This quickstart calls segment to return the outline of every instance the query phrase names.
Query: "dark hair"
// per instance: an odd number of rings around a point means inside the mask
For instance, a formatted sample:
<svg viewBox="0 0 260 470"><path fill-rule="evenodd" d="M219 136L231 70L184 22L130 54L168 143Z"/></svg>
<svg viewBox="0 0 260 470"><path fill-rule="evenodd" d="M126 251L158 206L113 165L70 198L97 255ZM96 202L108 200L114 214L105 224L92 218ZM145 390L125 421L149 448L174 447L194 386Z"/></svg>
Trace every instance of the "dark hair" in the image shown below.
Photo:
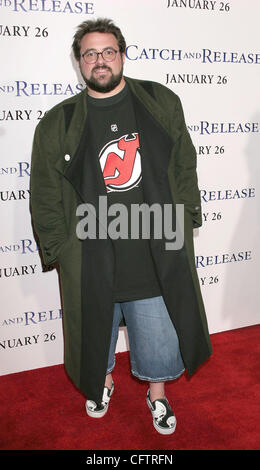
<svg viewBox="0 0 260 470"><path fill-rule="evenodd" d="M74 40L72 46L75 58L78 60L80 59L80 46L82 38L86 34L94 32L107 33L112 33L116 37L118 44L120 53L125 52L126 47L126 43L121 31L110 19L103 18L99 18L96 20L89 20L85 21L79 25L77 30L74 36Z"/></svg>

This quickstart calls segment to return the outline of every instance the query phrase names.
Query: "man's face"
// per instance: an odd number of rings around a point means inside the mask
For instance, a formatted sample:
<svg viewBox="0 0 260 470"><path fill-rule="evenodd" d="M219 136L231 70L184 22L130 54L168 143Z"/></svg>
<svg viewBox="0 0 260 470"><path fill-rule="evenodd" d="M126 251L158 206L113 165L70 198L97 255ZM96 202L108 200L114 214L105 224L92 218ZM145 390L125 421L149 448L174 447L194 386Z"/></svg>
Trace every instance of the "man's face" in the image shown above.
<svg viewBox="0 0 260 470"><path fill-rule="evenodd" d="M123 66L125 59L125 55L117 52L115 60L109 62L104 60L100 53L96 62L90 64L86 63L81 56L79 63L81 72L87 85L90 89L100 93L107 93L115 89L121 82L123 74ZM118 44L115 36L111 33L106 33L92 32L94 33L89 33L84 36L81 41L81 48L80 50L81 54L90 51L101 52L108 48L112 48L117 51L119 50Z"/></svg>

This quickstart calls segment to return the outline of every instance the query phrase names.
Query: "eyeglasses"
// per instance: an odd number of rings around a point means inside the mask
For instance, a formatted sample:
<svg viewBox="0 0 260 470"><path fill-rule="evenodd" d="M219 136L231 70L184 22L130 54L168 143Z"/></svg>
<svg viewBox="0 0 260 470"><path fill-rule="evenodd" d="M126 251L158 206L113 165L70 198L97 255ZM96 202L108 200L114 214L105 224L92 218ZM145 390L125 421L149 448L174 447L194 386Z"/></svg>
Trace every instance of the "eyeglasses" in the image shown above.
<svg viewBox="0 0 260 470"><path fill-rule="evenodd" d="M97 62L99 54L100 55L101 55L103 59L107 62L115 61L116 55L119 51L116 50L112 48L108 48L100 52L98 52L91 50L85 52L80 55L87 64L91 64Z"/></svg>

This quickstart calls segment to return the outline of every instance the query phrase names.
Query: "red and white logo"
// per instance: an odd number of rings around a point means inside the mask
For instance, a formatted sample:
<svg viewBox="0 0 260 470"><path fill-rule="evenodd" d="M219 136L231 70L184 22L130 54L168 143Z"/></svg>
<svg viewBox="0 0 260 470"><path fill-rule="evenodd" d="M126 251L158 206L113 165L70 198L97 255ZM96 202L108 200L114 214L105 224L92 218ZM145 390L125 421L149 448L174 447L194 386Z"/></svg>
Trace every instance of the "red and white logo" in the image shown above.
<svg viewBox="0 0 260 470"><path fill-rule="evenodd" d="M101 167L106 187L108 192L113 191L124 191L134 188L140 181L142 176L141 173L141 156L139 150L139 138L138 133L134 133L125 135L118 139L110 142L100 151L99 158Z"/></svg>

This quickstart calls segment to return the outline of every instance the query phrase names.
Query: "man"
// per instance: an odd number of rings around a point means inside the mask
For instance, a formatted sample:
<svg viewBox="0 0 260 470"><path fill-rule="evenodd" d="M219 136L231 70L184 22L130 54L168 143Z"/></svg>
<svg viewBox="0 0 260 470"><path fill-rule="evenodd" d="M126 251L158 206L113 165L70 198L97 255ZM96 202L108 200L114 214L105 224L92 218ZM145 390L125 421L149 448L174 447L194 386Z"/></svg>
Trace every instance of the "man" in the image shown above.
<svg viewBox="0 0 260 470"><path fill-rule="evenodd" d="M107 411L114 387L111 373L115 365L115 351L119 326L124 319L128 331L132 374L149 383L146 399L152 414L154 427L160 434L171 434L175 430L176 418L166 397L164 383L180 376L186 368L190 375L211 355L211 348L206 318L194 261L193 228L201 226L201 210L196 171L196 154L185 124L181 103L177 95L158 83L131 79L123 75L126 44L121 32L110 20L99 19L81 23L74 37L73 50L87 88L76 96L62 102L49 111L36 128L32 155L31 196L32 217L39 239L44 261L48 265L59 262L63 303L65 351L64 361L67 372L80 390L87 395L86 410L90 417L102 417ZM150 237L141 237L141 226L136 237L136 220L131 219L131 209L142 204L163 209L169 206L177 227L177 204L184 206L184 242L170 249L166 247L167 235L155 236L155 226L158 221L158 211L151 223ZM118 210L124 207L126 216L123 224L118 223ZM169 211L163 220L168 221Z"/></svg>

